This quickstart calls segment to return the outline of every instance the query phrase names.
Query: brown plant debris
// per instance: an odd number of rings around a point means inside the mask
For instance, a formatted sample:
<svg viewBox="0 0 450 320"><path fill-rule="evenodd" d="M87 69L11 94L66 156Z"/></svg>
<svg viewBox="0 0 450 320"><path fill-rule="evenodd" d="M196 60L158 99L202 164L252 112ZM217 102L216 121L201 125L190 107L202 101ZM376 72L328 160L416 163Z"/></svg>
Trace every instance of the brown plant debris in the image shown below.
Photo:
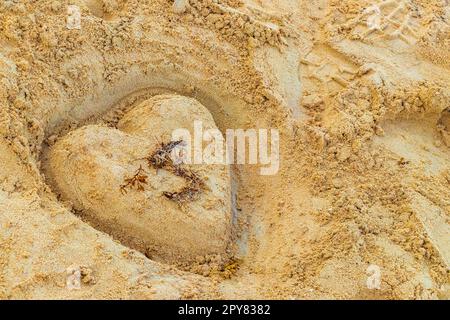
<svg viewBox="0 0 450 320"><path fill-rule="evenodd" d="M134 175L130 178L125 178L124 183L120 187L122 194L126 194L129 189L131 189L135 188L139 191L145 191L144 187L147 183L148 176L144 169L143 170L142 165L141 165Z"/></svg>
<svg viewBox="0 0 450 320"><path fill-rule="evenodd" d="M177 140L179 141L172 141L168 143L161 143L160 148L159 148L149 157L145 159L148 161L149 166L151 166L157 168L162 168L169 165L170 166L173 162L170 156L173 149L180 145L184 141L180 140Z"/></svg>
<svg viewBox="0 0 450 320"><path fill-rule="evenodd" d="M194 172L188 169L185 169L178 166L174 166L174 173L178 176L182 177L187 181L187 185L181 191L175 192L164 192L163 195L170 200L174 201L180 205L184 204L184 203L196 200L205 187L205 185L201 178Z"/></svg>
<svg viewBox="0 0 450 320"><path fill-rule="evenodd" d="M180 177L185 179L187 185L183 187L181 191L171 192L166 191L162 193L166 198L175 202L180 205L196 200L205 188L205 183L198 174L189 169L184 168L179 165L174 163L171 157L171 153L173 149L182 144L183 140L178 140L167 143L161 143L159 147L148 157L143 158L139 160L146 160L149 168L165 169ZM144 191L144 185L146 185L148 176L147 174L141 165L133 177L125 179L124 183L121 187L121 192L125 194L128 189L136 188L139 191Z"/></svg>

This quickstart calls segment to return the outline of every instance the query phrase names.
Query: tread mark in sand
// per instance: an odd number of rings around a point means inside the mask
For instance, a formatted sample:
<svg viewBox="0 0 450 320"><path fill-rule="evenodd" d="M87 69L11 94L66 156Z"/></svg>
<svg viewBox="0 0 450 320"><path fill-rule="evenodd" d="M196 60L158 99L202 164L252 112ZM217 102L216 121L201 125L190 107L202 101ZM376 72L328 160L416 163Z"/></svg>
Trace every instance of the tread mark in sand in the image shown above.
<svg viewBox="0 0 450 320"><path fill-rule="evenodd" d="M361 40L375 40L385 39L392 40L399 39L412 46L418 38L418 25L416 16L412 11L412 3L407 0L386 0L379 3L369 6L360 14L355 18L346 23L346 27L353 29L353 32L359 36ZM357 29L361 30L359 33Z"/></svg>

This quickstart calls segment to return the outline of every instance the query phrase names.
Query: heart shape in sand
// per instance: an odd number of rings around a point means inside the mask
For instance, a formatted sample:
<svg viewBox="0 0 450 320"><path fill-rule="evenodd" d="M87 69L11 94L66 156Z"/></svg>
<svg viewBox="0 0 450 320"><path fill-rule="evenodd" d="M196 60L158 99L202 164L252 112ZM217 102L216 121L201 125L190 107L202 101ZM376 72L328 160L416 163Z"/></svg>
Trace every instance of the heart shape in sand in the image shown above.
<svg viewBox="0 0 450 320"><path fill-rule="evenodd" d="M183 169L175 172L171 166L152 166L148 161L149 155L154 155L156 150L170 142L172 131L179 128L185 128L192 131L194 120L202 121L205 127L216 128L213 118L207 109L194 99L173 95L163 95L154 97L142 103L127 113L118 124L117 129L96 125L89 125L73 131L58 141L50 150L48 164L50 177L63 198L72 202L75 209L82 211L83 215L95 226L101 230L107 232L124 243L153 257L178 261L193 258L200 255L219 254L225 251L230 233L231 216L230 199L230 175L228 165L182 165ZM184 191L197 188L186 198L182 198Z"/></svg>

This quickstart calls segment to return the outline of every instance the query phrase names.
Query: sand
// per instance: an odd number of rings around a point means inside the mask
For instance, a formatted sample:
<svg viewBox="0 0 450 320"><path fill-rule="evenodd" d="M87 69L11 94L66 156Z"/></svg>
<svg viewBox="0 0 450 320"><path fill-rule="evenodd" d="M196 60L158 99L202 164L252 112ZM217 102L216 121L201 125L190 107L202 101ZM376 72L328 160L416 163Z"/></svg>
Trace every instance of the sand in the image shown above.
<svg viewBox="0 0 450 320"><path fill-rule="evenodd" d="M340 1L240 0L168 1L115 0L27 1L1 1L0 8L0 299L113 299L276 299L449 299L450 215L450 6L447 0ZM182 190L194 179L175 173L172 167L157 168L139 159L147 157L165 142L172 128L182 125L188 127L198 116L212 128L226 129L275 128L280 132L280 169L276 175L260 176L260 165L186 166L200 177L199 192L181 204L164 195ZM134 185L122 192L121 186L143 166L143 186ZM76 15L68 5L79 7L82 24L76 26Z"/></svg>
<svg viewBox="0 0 450 320"><path fill-rule="evenodd" d="M165 95L155 97L142 103L125 115L118 125L118 129L93 125L83 127L72 132L59 141L49 150L47 175L65 200L73 203L73 209L86 216L97 228L107 232L129 246L142 252L153 259L164 257L164 261L175 263L184 258L190 261L201 255L225 254L227 242L230 237L231 221L230 179L229 166L210 165L194 166L178 166L169 158L165 164L158 165L151 163L152 152L161 148L157 140L170 141L172 131L178 128L187 128L193 124L195 119L202 119L204 124L215 128L215 123L207 109L194 100L183 97ZM195 188L193 179L198 179L202 187ZM180 198L173 199L168 196L175 193L180 194ZM185 170L178 174L174 169ZM162 161L167 160L162 155Z"/></svg>

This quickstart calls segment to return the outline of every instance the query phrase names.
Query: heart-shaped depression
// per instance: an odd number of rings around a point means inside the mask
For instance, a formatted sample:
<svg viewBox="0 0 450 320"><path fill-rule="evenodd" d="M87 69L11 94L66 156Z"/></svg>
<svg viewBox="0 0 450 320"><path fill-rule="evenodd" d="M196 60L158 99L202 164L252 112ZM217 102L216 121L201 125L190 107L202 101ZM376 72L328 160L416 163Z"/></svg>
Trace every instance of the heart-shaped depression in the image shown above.
<svg viewBox="0 0 450 320"><path fill-rule="evenodd" d="M194 99L175 95L160 95L145 101L127 113L118 124L118 129L95 125L86 126L71 132L56 143L50 150L48 160L48 174L63 198L72 202L75 209L82 211L84 216L99 229L109 233L124 243L155 258L178 261L202 255L223 253L226 248L231 226L230 189L230 178L229 167L225 165L177 165L152 162L158 150L170 148L172 130L186 128L193 134L194 120L201 121L205 129L216 128L213 118L207 109Z"/></svg>

